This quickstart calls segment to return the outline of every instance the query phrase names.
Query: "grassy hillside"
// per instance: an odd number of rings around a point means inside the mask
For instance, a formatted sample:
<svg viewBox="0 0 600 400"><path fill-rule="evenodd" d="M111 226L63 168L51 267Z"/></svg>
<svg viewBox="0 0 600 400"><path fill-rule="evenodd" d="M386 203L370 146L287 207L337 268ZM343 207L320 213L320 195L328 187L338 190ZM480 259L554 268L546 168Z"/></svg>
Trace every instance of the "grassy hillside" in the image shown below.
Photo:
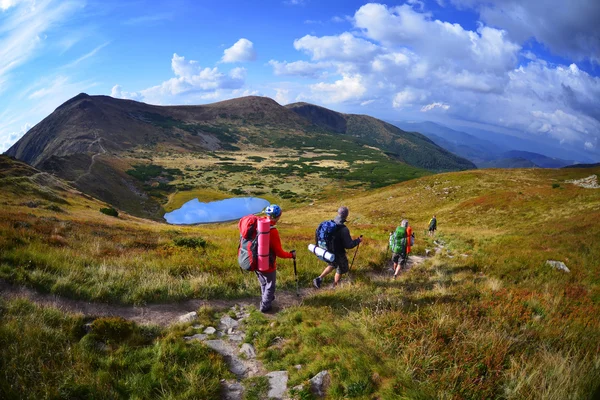
<svg viewBox="0 0 600 400"><path fill-rule="evenodd" d="M310 206L285 207L279 226L284 249L297 248L300 286L306 289L325 266L306 250L320 221L332 217L341 203L350 207L349 226L354 236L362 233L367 240L360 246L350 278L335 290L306 291L301 306L286 308L268 320L256 312L247 325L246 341L254 343L268 370L285 369L290 373L289 387L300 384L325 368L333 375L327 398L405 398L460 399L480 398L539 399L592 398L600 380L600 251L597 240L600 235L600 197L597 189L586 189L564 182L600 173L600 168L551 170L478 170L428 176L354 195L334 193ZM177 301L190 298L219 299L258 296L259 289L254 275L241 273L235 260L238 234L234 223L179 228L120 214L116 219L98 211L107 205L66 186L42 180L43 174L4 158L0 182L3 188L0 211L0 279L71 298L128 304ZM186 326L148 333L144 342L114 343L105 353L90 356L83 344L94 339L79 331L82 317L68 316L13 300L0 303L1 380L17 386L0 386L0 390L10 398L22 387L43 387L44 393L60 393L66 382L75 382L82 393L99 393L97 397L144 397L161 383L173 397L205 399L213 381L227 376L219 357L199 344L181 342ZM437 214L442 251L392 282L385 257L387 235L403 217L408 219L418 235L413 254L423 255L435 245L424 233L431 214ZM161 356L164 347L173 373L163 379L157 371L144 385L131 365L144 365L149 371ZM277 281L279 291L296 290L290 260L280 260ZM205 382L182 392L182 382L170 381L176 373L191 381L195 375L189 368L211 375ZM36 344L43 331L63 362L52 362ZM546 260L564 261L571 272L565 273L546 266ZM112 371L103 378L94 378L96 371ZM116 367L124 380L110 379ZM18 349L31 348L26 357ZM205 366L188 365L191 359ZM299 397L311 398L305 391Z"/></svg>
<svg viewBox="0 0 600 400"><path fill-rule="evenodd" d="M173 207L172 197L188 197L199 189L222 196L228 194L241 195L254 193L277 196L283 190L283 198L304 205L326 197L329 192L350 186L356 189L380 187L440 171L476 168L473 164L447 152L419 134L405 132L374 118L363 116L348 116L324 109L331 117L348 121L346 130L316 123L266 97L251 96L200 106L154 106L129 100L80 94L59 107L10 148L7 153L41 170L58 176L80 190L131 214L161 221L166 208Z"/></svg>

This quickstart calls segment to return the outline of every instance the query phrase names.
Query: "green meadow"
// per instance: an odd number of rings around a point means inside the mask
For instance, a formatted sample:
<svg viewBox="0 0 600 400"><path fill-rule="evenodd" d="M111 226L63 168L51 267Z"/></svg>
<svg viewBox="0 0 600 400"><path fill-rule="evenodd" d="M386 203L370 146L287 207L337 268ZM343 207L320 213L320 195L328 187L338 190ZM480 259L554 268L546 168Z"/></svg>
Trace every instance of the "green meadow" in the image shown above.
<svg viewBox="0 0 600 400"><path fill-rule="evenodd" d="M288 388L304 383L324 369L333 376L327 399L593 399L600 389L600 229L600 189L587 189L565 182L600 173L600 169L528 170L477 170L422 176L389 186L384 178L366 183L369 163L355 169L360 181L351 174L330 191L318 191L332 181L315 179L319 186L309 186L313 174L327 178L326 164L298 167L307 174L297 188L285 178L290 162L277 166L274 155L247 154L244 162L269 168L268 184L243 191L264 190L266 198L285 207L278 225L284 249L298 249L297 269L303 301L267 317L254 309L246 323L246 341L253 344L267 370L288 370ZM194 299L246 301L260 296L256 276L242 273L237 264L238 231L236 223L175 227L119 213L117 218L98 211L107 205L68 187L47 184L37 172L12 165L0 177L0 280L71 299L134 306ZM199 342L185 342L182 337L193 332L192 323L167 327L139 326L125 320L69 314L20 299L0 299L0 398L127 398L204 399L219 398L219 381L233 377L222 358ZM322 290L310 290L312 280L326 266L306 250L320 221L333 217L340 204L350 207L349 227L353 236L364 235L351 271L336 290L327 289L333 277L326 277ZM403 218L408 218L417 236L412 253L427 258L392 282L388 269L387 236ZM208 179L209 173L196 172L188 178L193 189L175 188L164 197L165 208L174 209L195 195L212 200L229 194L216 185L194 186L195 179ZM294 293L296 285L291 260L278 260L277 291ZM176 184L187 175L178 175L166 161L161 168L136 168L129 173L147 179L154 174L170 174ZM198 310L202 324L214 323L225 310L210 307ZM434 213L439 220L436 238L426 236L427 223ZM550 268L546 260L563 261L571 271L567 273ZM266 398L265 390L247 391L247 398ZM292 393L297 398L308 399L313 397L306 389ZM229 170L226 179L253 172ZM433 239L444 245L436 254ZM293 202L285 190L297 193ZM83 327L92 322L91 332Z"/></svg>

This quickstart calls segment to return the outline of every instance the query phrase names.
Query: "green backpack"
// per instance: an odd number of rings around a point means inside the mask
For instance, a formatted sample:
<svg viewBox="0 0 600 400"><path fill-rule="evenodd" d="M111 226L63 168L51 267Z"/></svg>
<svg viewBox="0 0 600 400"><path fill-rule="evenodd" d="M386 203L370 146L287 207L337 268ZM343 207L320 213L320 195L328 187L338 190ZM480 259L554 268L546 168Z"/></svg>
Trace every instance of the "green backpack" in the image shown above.
<svg viewBox="0 0 600 400"><path fill-rule="evenodd" d="M398 226L395 232L391 235L389 245L390 243L390 247L394 253L403 253L406 249L407 229L406 227Z"/></svg>

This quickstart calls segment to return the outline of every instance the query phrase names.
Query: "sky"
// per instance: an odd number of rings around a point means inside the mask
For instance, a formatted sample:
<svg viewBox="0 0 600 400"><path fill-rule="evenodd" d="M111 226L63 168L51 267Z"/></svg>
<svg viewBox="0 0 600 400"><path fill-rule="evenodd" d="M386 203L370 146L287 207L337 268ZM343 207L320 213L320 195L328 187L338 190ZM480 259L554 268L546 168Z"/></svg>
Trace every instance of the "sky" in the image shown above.
<svg viewBox="0 0 600 400"><path fill-rule="evenodd" d="M451 126L471 126L580 150L598 163L600 153L600 0L421 0L370 2L350 0L275 0L254 1L218 0L100 0L0 0L0 152L4 151L62 103L81 92L131 99L157 105L202 104L248 95L268 96L283 105L300 101L316 104L341 112L365 114L391 121L433 121Z"/></svg>

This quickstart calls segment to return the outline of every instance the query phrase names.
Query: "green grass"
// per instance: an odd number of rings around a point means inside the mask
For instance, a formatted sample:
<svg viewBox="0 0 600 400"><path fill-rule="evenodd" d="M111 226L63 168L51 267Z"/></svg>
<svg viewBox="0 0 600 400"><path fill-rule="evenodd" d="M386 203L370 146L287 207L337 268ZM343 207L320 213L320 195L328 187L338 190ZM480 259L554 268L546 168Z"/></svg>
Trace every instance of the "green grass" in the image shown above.
<svg viewBox="0 0 600 400"><path fill-rule="evenodd" d="M278 225L284 249L298 249L297 269L301 288L307 288L325 266L305 249L319 222L332 217L342 203L350 208L349 226L353 236L365 235L351 272L338 289L307 294L300 306L288 308L269 318L253 311L246 327L246 340L253 343L268 370L288 370L290 387L303 383L322 370L329 370L332 379L327 398L393 398L456 399L485 398L528 399L592 398L600 380L600 248L596 242L600 234L600 200L597 190L580 188L563 181L589 176L590 170L481 170L427 176L350 196L338 191L310 206L286 207ZM47 209L48 198L23 196L12 180L3 194L0 216L0 277L8 281L72 298L128 304L175 301L192 298L232 299L259 295L255 275L241 273L236 261L238 235L236 223L188 227L174 227L133 218L124 213L116 219L98 213L99 203L70 192L49 192L63 200L61 213ZM111 360L130 359L131 363L109 363L102 354L78 358L87 351L79 327L82 318L60 314L48 319L34 306L3 301L1 318L3 343L21 342L32 349L28 357L2 346L2 361L24 366L17 375L7 376L6 381L41 382L36 389L56 392L62 382L77 382L100 397L147 392L152 386L128 367L135 364L144 368L157 362L157 346L182 346L183 327L151 334L151 344L132 344L145 330L123 322L114 329L130 339L117 343ZM438 239L445 243L444 251L392 282L387 274L386 244L388 233L407 217L417 236L413 253L421 255L434 246L425 233L431 215L438 215ZM278 260L277 291L296 290L291 260ZM47 346L61 356L51 370L45 369L44 347L34 343L44 330L59 338ZM260 179L248 180L279 196L300 194L302 187L286 182L277 187ZM189 354L185 360L174 355L169 365L177 371L189 367ZM572 273L552 270L545 260L565 261ZM256 399L265 394L260 382L256 382ZM116 367L119 379L102 374ZM180 393L176 383L169 383L170 393ZM25 200L38 202L35 208L22 205ZM86 361L101 368L92 374ZM101 338L112 350L109 333ZM211 311L206 309L202 318L211 319ZM332 276L326 277L324 287L331 283ZM306 390L297 395L309 399ZM558 181L561 191L551 187ZM38 391L37 397L51 397ZM210 366L221 362L212 358Z"/></svg>
<svg viewBox="0 0 600 400"><path fill-rule="evenodd" d="M86 320L82 317L65 314L56 309L39 307L23 300L0 301L0 396L4 399L77 398L95 399L168 398L178 399L220 398L220 379L231 376L222 359L202 345L185 343L182 337L183 331L175 327L169 332L163 332L156 328L140 327L119 318L104 318L93 320L89 334L84 327Z"/></svg>

